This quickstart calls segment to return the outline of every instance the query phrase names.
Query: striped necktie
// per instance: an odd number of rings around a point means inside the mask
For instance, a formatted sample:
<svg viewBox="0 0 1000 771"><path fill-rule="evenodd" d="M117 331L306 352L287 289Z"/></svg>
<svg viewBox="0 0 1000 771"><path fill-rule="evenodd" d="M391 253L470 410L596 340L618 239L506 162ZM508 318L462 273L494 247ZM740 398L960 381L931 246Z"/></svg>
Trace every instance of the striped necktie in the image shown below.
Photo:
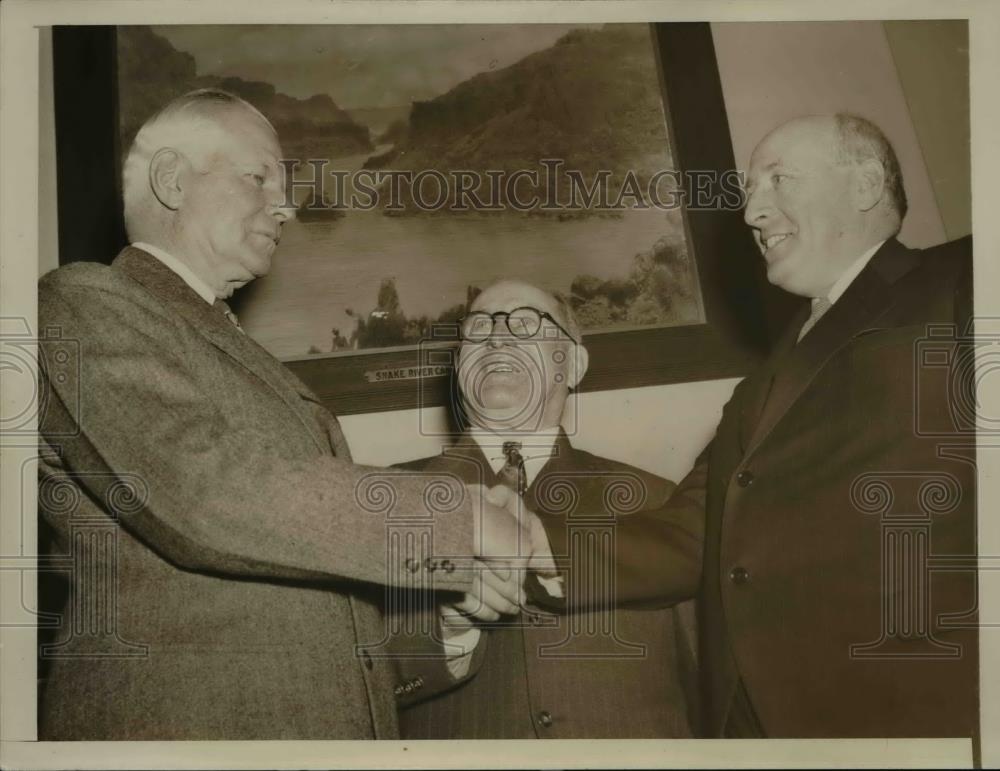
<svg viewBox="0 0 1000 771"><path fill-rule="evenodd" d="M502 448L506 461L498 476L500 483L516 492L519 496L523 496L527 486L526 472L523 458L520 452L522 443L514 441L503 442Z"/></svg>

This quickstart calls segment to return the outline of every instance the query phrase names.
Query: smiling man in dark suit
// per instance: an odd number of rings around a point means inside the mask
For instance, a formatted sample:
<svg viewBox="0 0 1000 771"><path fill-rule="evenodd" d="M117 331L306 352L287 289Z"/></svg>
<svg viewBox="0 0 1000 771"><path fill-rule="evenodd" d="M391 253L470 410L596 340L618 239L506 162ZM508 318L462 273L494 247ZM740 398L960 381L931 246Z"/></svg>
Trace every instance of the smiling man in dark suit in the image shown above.
<svg viewBox="0 0 1000 771"><path fill-rule="evenodd" d="M225 302L234 290L267 273L284 223L288 220L277 135L266 118L245 102L222 91L204 90L181 96L150 119L139 132L124 164L125 217L132 243L109 265L69 264L43 277L39 286L39 324L79 343L79 365L43 379L46 409L39 430L48 447L40 466L39 508L54 535L50 557L73 565L55 640L42 654L49 667L40 687L39 737L46 740L261 739L394 738L397 734L393 668L368 650L385 636L380 610L385 588L473 590L470 573L455 569L458 557L512 555L522 523L451 478L400 474L354 466L338 422L294 375L244 333ZM388 516L401 512L433 523L434 538L422 551L393 548L387 537ZM518 599L517 575L489 584L497 596ZM392 485L395 511L383 511L385 485Z"/></svg>
<svg viewBox="0 0 1000 771"><path fill-rule="evenodd" d="M709 736L755 737L971 736L978 727L975 544L975 457L955 418L963 371L940 364L961 362L961 340L971 312L971 243L968 239L925 250L909 249L896 240L907 206L898 160L883 133L866 119L838 115L799 118L777 128L754 149L748 175L745 217L762 251L771 283L809 300L761 369L740 383L725 408L717 433L670 505L685 508L704 500L706 519L703 579L699 598L703 713L702 731ZM944 556L952 561L948 570L933 571L934 558ZM928 344L938 359L921 357Z"/></svg>
<svg viewBox="0 0 1000 771"><path fill-rule="evenodd" d="M684 677L693 678L693 606L681 610L632 604L615 588L618 581L636 583L616 570L614 552L601 547L618 536L618 550L633 552L629 561L647 572L662 556L637 544L667 529L676 548L665 570L674 572L692 593L699 563L700 511L662 523L649 515L662 507L676 485L646 471L574 448L560 424L570 389L582 379L589 361L571 307L544 291L522 281L502 281L484 290L473 302L461 328L463 337L456 372L468 429L440 455L405 464L404 468L454 474L468 483L505 486L540 518L536 537L550 545L560 570L533 574L528 582L529 601L519 616L504 620L469 594L443 609L452 642L469 648L465 664L475 676L443 695L414 704L421 694L401 693L401 732L404 739L657 738L690 736ZM686 542L691 553L677 554ZM470 626L469 618L479 619L480 627ZM582 413L580 421L597 419Z"/></svg>

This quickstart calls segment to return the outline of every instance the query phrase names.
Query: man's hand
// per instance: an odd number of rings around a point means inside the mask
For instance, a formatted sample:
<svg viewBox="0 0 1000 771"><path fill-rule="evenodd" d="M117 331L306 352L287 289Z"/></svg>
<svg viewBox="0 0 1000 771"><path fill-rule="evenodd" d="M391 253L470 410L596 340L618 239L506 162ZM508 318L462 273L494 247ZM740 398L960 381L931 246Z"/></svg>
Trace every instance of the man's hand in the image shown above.
<svg viewBox="0 0 1000 771"><path fill-rule="evenodd" d="M503 615L512 615L518 613L523 600L522 571L510 570L502 571L506 576L493 570L486 563L476 560L476 572L471 590L464 595L463 599L452 606L465 617L489 622L496 621ZM453 619L449 623L456 628L460 625Z"/></svg>
<svg viewBox="0 0 1000 771"><path fill-rule="evenodd" d="M489 490L480 485L469 485L474 522L474 555L495 566L524 566L532 555L530 521L526 516L517 496L505 487L499 485Z"/></svg>
<svg viewBox="0 0 1000 771"><path fill-rule="evenodd" d="M476 513L475 546L480 567L475 586L455 607L467 615L483 621L496 621L500 615L518 612L516 607L525 605L524 580L529 568L542 577L556 577L558 573L546 532L541 520L524 506L523 500L506 486L498 485L489 490L481 486L470 485L469 489L474 501L473 509Z"/></svg>
<svg viewBox="0 0 1000 771"><path fill-rule="evenodd" d="M529 527L532 554L528 567L543 577L553 577L559 575L546 530L540 519L535 514L528 512L530 518Z"/></svg>
<svg viewBox="0 0 1000 771"><path fill-rule="evenodd" d="M502 485L496 485L486 493L486 500L494 506L503 507L519 521L528 534L528 540L526 545L522 543L521 555L527 557L526 566L543 576L554 576L558 573L547 534L539 517L524 506L523 500L507 487Z"/></svg>

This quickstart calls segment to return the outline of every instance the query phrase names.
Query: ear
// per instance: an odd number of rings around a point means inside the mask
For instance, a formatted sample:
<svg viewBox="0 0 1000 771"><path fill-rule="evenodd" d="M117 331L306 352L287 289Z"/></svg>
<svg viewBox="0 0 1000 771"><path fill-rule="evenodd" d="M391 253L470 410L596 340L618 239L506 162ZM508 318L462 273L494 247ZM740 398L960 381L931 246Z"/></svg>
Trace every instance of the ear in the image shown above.
<svg viewBox="0 0 1000 771"><path fill-rule="evenodd" d="M184 171L188 169L190 165L186 158L180 151L168 147L159 149L153 156L149 165L149 180L151 189L158 200L163 206L171 210L177 210L182 203L184 194L181 181Z"/></svg>
<svg viewBox="0 0 1000 771"><path fill-rule="evenodd" d="M589 354L586 348L581 344L572 345L575 353L569 354L573 357L575 366L569 369L567 387L573 389L580 383L587 371L589 364Z"/></svg>
<svg viewBox="0 0 1000 771"><path fill-rule="evenodd" d="M885 172L881 163L874 159L868 159L857 164L854 175L854 191L858 210L866 212L872 209L885 197Z"/></svg>

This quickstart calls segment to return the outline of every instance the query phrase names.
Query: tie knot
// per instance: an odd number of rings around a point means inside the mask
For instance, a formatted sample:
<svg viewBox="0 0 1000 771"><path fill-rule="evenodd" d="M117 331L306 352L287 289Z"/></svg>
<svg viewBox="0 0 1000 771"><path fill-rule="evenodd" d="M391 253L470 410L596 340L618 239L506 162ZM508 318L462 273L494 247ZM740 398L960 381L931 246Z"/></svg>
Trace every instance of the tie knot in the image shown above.
<svg viewBox="0 0 1000 771"><path fill-rule="evenodd" d="M505 441L502 446L502 451L506 459L508 464L515 465L524 461L520 452L523 443L516 441Z"/></svg>
<svg viewBox="0 0 1000 771"><path fill-rule="evenodd" d="M499 474L499 480L503 485L516 492L517 496L523 496L526 491L527 485L526 471L524 461L520 451L522 443L514 441L503 442L502 449L506 462Z"/></svg>

